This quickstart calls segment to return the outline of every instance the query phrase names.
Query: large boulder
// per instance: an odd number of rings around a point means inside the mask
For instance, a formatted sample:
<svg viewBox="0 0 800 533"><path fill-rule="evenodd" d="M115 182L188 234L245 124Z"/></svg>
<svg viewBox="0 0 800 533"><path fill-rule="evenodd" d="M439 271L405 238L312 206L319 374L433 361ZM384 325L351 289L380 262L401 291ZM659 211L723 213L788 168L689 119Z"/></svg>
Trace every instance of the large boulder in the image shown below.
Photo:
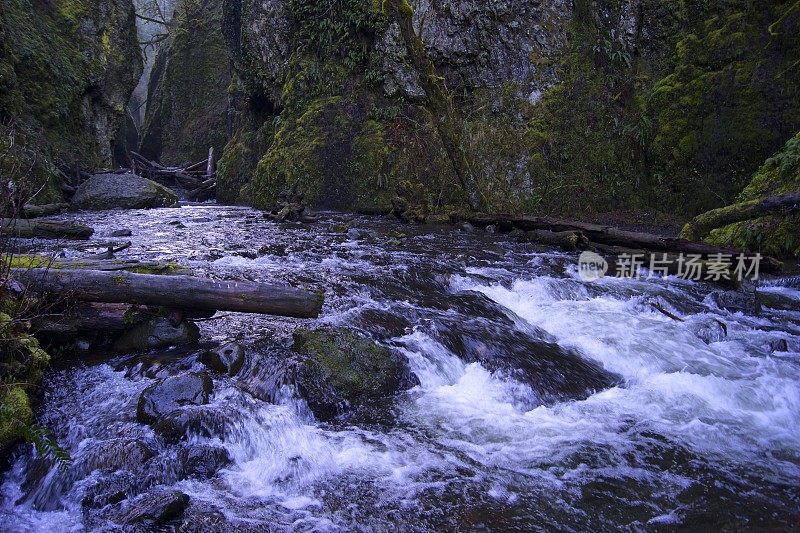
<svg viewBox="0 0 800 533"><path fill-rule="evenodd" d="M323 420L332 418L342 413L344 409L361 405L388 398L400 390L410 388L414 383L408 368L406 359L369 339L346 329L301 330L294 333L294 349L299 355L300 364L296 378L299 391L316 417Z"/></svg>
<svg viewBox="0 0 800 533"><path fill-rule="evenodd" d="M173 325L167 317L156 317L141 323L124 333L114 344L114 350L123 353L182 345L195 345L199 338L199 328L192 322L184 321L177 325Z"/></svg>
<svg viewBox="0 0 800 533"><path fill-rule="evenodd" d="M77 210L103 210L119 208L128 209L143 209L173 206L179 199L172 191L152 181L130 173L125 174L98 174L93 176L78 187L71 203L71 208Z"/></svg>
<svg viewBox="0 0 800 533"><path fill-rule="evenodd" d="M213 384L209 376L203 373L188 373L182 375L171 377L147 387L140 395L137 408L137 419L143 423L151 423L183 406L192 405L203 405L208 403L210 394L213 389Z"/></svg>

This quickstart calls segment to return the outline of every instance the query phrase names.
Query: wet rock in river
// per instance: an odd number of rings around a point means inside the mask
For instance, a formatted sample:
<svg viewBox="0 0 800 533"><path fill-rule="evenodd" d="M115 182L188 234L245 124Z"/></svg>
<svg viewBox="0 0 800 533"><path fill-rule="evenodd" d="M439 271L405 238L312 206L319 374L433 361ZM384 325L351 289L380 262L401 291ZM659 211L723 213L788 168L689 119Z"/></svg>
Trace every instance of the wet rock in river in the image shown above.
<svg viewBox="0 0 800 533"><path fill-rule="evenodd" d="M199 328L192 322L184 321L176 326L166 317L155 317L137 325L123 334L114 344L114 350L120 352L129 352L174 346L187 345L195 345L199 338Z"/></svg>
<svg viewBox="0 0 800 533"><path fill-rule="evenodd" d="M213 438L224 440L228 417L224 412L209 406L187 406L173 411L158 419L153 425L153 430L163 438L167 443L174 444L192 437Z"/></svg>
<svg viewBox="0 0 800 533"><path fill-rule="evenodd" d="M776 310L789 311L797 311L800 307L800 299L798 299L796 291L794 294L788 294L776 291L764 290L762 291L758 291L756 296L758 303L760 306Z"/></svg>
<svg viewBox="0 0 800 533"><path fill-rule="evenodd" d="M201 361L207 366L215 372L232 376L237 375L240 371L244 362L244 348L238 343L232 342L206 352L201 357Z"/></svg>
<svg viewBox="0 0 800 533"><path fill-rule="evenodd" d="M129 229L119 229L121 230L116 230L112 232L111 232L110 236L113 237L127 237L132 236L132 231Z"/></svg>
<svg viewBox="0 0 800 533"><path fill-rule="evenodd" d="M207 444L193 444L183 447L178 454L178 461L180 462L181 478L184 479L188 478L207 479L214 476L216 472L230 464L232 460L227 450L221 447Z"/></svg>
<svg viewBox="0 0 800 533"><path fill-rule="evenodd" d="M112 473L102 474L87 484L82 501L83 508L91 508L95 509L116 504L128 498L135 493L138 482L136 475L128 471L117 471Z"/></svg>
<svg viewBox="0 0 800 533"><path fill-rule="evenodd" d="M706 344L710 344L722 341L727 337L728 331L727 325L723 322L715 319L707 319L691 325L690 328L694 334Z"/></svg>
<svg viewBox="0 0 800 533"><path fill-rule="evenodd" d="M88 448L82 458L73 467L85 473L100 469L112 471L125 470L134 470L154 456L156 452L146 443L137 439L120 438L97 443Z"/></svg>
<svg viewBox="0 0 800 533"><path fill-rule="evenodd" d="M367 338L346 329L302 330L294 332L294 349L300 356L300 367L297 377L299 389L314 414L321 419L329 419L339 414L347 407L357 406L363 403L389 397L400 390L410 388L413 384L405 358Z"/></svg>
<svg viewBox="0 0 800 533"><path fill-rule="evenodd" d="M712 300L718 308L733 312L740 312L748 314L757 315L761 313L761 304L757 297L755 291L743 290L737 291L719 291L715 292L710 295Z"/></svg>
<svg viewBox="0 0 800 533"><path fill-rule="evenodd" d="M151 423L183 406L192 405L202 405L207 404L213 387L210 377L204 373L190 373L171 377L147 387L140 395L137 410L137 417L140 422Z"/></svg>
<svg viewBox="0 0 800 533"><path fill-rule="evenodd" d="M180 491L164 489L159 489L140 496L133 500L125 501L108 515L112 522L122 525L162 525L181 518L190 501L189 497Z"/></svg>
<svg viewBox="0 0 800 533"><path fill-rule="evenodd" d="M173 192L157 183L133 174L96 174L79 186L71 202L71 208L77 210L103 210L119 208L128 209L139 209L167 207L177 204L178 198Z"/></svg>

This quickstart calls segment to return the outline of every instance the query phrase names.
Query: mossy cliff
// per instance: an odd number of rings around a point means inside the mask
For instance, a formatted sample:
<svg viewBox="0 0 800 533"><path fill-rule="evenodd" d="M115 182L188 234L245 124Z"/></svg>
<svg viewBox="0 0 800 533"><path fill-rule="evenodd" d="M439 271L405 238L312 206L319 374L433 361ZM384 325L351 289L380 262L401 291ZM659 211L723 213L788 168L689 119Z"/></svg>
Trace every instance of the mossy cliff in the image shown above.
<svg viewBox="0 0 800 533"><path fill-rule="evenodd" d="M227 142L228 124L227 114L231 74L229 52L222 35L222 0L180 0L177 4L169 39L160 47L150 78L146 113L141 135L140 150L145 156L169 164L178 164L206 159L209 147L214 147L218 158Z"/></svg>
<svg viewBox="0 0 800 533"><path fill-rule="evenodd" d="M514 1L495 7L468 0L458 2L458 10L421 0L408 4L437 74L445 80L464 131L458 132L472 163L477 187L489 210L584 215L610 210L664 211L684 217L732 201L766 157L778 150L800 126L800 87L794 82L800 68L800 14L788 12L793 2L628 0ZM418 71L411 67L397 29L377 1L366 0L331 3L312 0L225 0L223 26L239 79L231 90L238 105L238 130L219 172L231 198L268 208L282 189L297 187L315 204L346 208L387 207L395 193L413 191L421 214L465 208L464 197L424 102Z"/></svg>
<svg viewBox="0 0 800 533"><path fill-rule="evenodd" d="M126 116L125 107L141 71L141 58L136 34L134 9L130 0L3 0L0 4L0 121L5 139L11 134L21 149L17 156L5 158L2 170L8 176L14 167L32 168L32 172L19 172L22 187L36 191L45 184L41 198L49 201L58 195L57 188L46 185L54 173L53 163L98 167L111 165L117 133Z"/></svg>

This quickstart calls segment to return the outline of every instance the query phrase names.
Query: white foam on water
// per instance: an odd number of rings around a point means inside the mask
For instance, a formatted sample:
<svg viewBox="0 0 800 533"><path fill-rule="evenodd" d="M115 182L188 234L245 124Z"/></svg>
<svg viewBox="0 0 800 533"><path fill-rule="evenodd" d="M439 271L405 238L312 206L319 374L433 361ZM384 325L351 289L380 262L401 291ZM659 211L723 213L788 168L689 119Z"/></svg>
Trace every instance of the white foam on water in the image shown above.
<svg viewBox="0 0 800 533"><path fill-rule="evenodd" d="M585 401L535 409L525 415L532 423L523 440L534 441L542 439L542 449L553 451L559 448L554 439L583 439L594 443L617 440L616 428L629 418L688 445L697 452L758 466L781 477L797 474L800 454L800 368L796 363L775 358L735 338L707 345L693 334L686 324L657 314L642 311L634 301L606 296L587 299L581 291L575 291L572 299L564 299L565 294L552 292L553 278L518 280L510 287L472 282L465 278L453 278L453 290L477 290L507 308L522 319L554 336L560 345L574 350L624 378L624 386L596 394ZM767 453L794 458L788 461L766 460ZM502 424L510 424L507 416Z"/></svg>

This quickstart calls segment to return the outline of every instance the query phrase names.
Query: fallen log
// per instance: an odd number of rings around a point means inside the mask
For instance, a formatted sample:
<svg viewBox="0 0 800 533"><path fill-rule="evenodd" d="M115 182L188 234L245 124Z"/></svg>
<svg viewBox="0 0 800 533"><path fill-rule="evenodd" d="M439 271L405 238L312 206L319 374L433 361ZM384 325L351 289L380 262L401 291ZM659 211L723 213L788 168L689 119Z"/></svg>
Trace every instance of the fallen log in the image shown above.
<svg viewBox="0 0 800 533"><path fill-rule="evenodd" d="M23 205L23 213L26 218L35 218L59 214L69 208L69 204L65 203L58 203L54 204L37 205L27 204Z"/></svg>
<svg viewBox="0 0 800 533"><path fill-rule="evenodd" d="M84 270L94 270L110 272L121 271L128 271L136 273L181 274L191 274L190 270L175 263L170 263L155 261L142 261L134 259L105 259L107 251L97 256L82 258L69 258L51 257L39 255L19 254L13 255L10 264L13 268L28 269L38 268Z"/></svg>
<svg viewBox="0 0 800 533"><path fill-rule="evenodd" d="M523 215L519 216L506 214L491 215L474 213L452 215L451 220L455 222L468 222L476 226L496 226L502 231L510 231L520 229L525 231L546 230L553 232L580 232L586 236L592 244L618 246L651 252L671 252L712 256L720 254L729 255L739 255L741 251L730 248L715 246L699 242L690 241L684 238L627 231L604 225L586 223ZM762 257L762 272L774 273L782 270L782 262L770 257Z"/></svg>
<svg viewBox="0 0 800 533"><path fill-rule="evenodd" d="M560 247L570 251L576 251L586 249L589 244L589 239L583 233L571 231L561 232L554 232L546 230L531 230L526 233L529 240L542 244Z"/></svg>
<svg viewBox="0 0 800 533"><path fill-rule="evenodd" d="M12 276L30 289L38 293L54 294L79 301L140 304L176 308L226 311L275 315L302 318L315 318L320 314L323 302L323 294L273 285L236 281L223 281L204 279L187 276L167 276L136 274L125 272L106 272L90 270L57 270L37 268L33 269L12 269Z"/></svg>
<svg viewBox="0 0 800 533"><path fill-rule="evenodd" d="M90 238L94 232L93 228L79 224L70 222L48 221L21 219L11 219L5 218L0 220L0 232L12 237L23 238L61 239L78 240L85 240Z"/></svg>
<svg viewBox="0 0 800 533"><path fill-rule="evenodd" d="M124 331L145 320L150 315L130 304L83 302L79 302L72 306L62 313L36 317L31 320L31 330L35 333L75 334L81 331Z"/></svg>
<svg viewBox="0 0 800 533"><path fill-rule="evenodd" d="M800 212L800 193L788 193L781 195L773 196L762 199L730 205L725 207L706 212L696 217L685 226L681 232L683 238L694 241L700 241L710 234L712 230L733 224L781 212L788 213Z"/></svg>

